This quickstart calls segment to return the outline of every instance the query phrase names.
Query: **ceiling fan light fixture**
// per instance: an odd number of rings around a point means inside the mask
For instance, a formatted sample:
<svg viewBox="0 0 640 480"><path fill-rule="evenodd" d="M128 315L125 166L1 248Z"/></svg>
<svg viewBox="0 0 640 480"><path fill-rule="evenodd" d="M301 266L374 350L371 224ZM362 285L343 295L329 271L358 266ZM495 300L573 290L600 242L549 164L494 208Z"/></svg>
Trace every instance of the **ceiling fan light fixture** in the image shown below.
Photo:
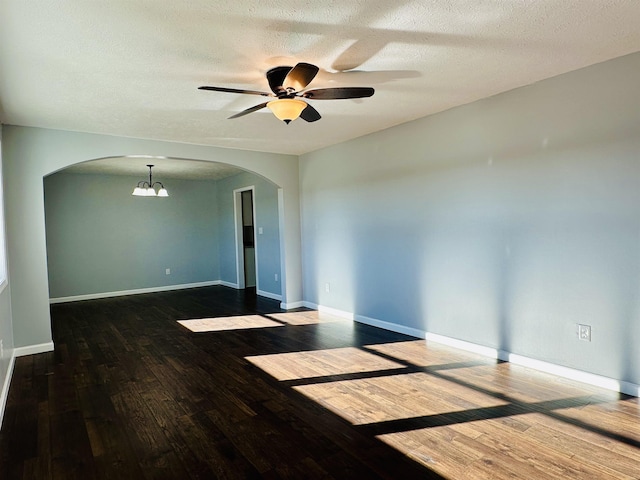
<svg viewBox="0 0 640 480"><path fill-rule="evenodd" d="M311 64L301 62L293 66L280 66L272 68L265 73L271 92L212 86L201 86L197 89L220 92L255 95L266 97L276 98L251 107L230 116L229 119L235 119L268 107L277 118L288 124L295 119L300 118L307 122L315 122L321 118L320 114L314 107L297 97L307 99L322 100L352 99L369 97L374 94L374 89L370 87L341 87L306 89L319 71L319 67Z"/></svg>
<svg viewBox="0 0 640 480"><path fill-rule="evenodd" d="M267 103L267 107L271 110L276 117L288 124L299 117L302 112L307 106L306 102L300 100L289 98L284 98L282 99L274 100Z"/></svg>

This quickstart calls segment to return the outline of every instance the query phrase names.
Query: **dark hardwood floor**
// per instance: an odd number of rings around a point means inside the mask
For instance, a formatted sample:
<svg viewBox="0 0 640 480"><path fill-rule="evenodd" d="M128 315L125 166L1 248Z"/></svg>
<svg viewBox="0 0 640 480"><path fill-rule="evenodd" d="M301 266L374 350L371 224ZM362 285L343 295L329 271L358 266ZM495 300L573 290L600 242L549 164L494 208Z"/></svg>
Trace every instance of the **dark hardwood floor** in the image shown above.
<svg viewBox="0 0 640 480"><path fill-rule="evenodd" d="M282 312L274 301L222 286L53 305L51 309L55 352L17 358L0 438L0 479L195 479L224 478L451 479L640 478L640 407L637 398L627 397L401 335L305 310Z"/></svg>

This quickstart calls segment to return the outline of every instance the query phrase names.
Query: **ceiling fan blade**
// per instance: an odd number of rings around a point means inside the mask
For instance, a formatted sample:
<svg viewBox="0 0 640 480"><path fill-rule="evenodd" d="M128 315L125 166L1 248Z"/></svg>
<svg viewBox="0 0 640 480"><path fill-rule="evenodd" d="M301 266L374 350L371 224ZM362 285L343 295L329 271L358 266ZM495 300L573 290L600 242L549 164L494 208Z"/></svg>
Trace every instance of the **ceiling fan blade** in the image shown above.
<svg viewBox="0 0 640 480"><path fill-rule="evenodd" d="M322 117L321 116L317 110L313 107L311 105L307 105L307 106L302 112L299 117L308 122L314 122L320 119Z"/></svg>
<svg viewBox="0 0 640 480"><path fill-rule="evenodd" d="M266 107L269 102L265 102L263 103L255 106L242 111L236 114L229 117L228 118L228 119L232 119L240 117L254 112Z"/></svg>
<svg viewBox="0 0 640 480"><path fill-rule="evenodd" d="M373 95L375 91L373 88L367 87L337 87L335 88L329 88L309 90L299 95L302 97L317 100L340 99L349 99L369 97Z"/></svg>
<svg viewBox="0 0 640 480"><path fill-rule="evenodd" d="M283 86L284 81L287 75L292 69L292 67L286 66L281 66L270 69L266 74L267 80L272 91L277 95L285 90Z"/></svg>
<svg viewBox="0 0 640 480"><path fill-rule="evenodd" d="M223 87L205 86L201 86L197 89L204 90L223 92L229 93L248 94L266 96L273 97L274 95L270 93L266 92L257 91L240 89L229 88Z"/></svg>
<svg viewBox="0 0 640 480"><path fill-rule="evenodd" d="M287 89L292 89L296 91L304 89L315 77L319 70L318 66L306 63L299 63L289 71L284 80L282 85Z"/></svg>

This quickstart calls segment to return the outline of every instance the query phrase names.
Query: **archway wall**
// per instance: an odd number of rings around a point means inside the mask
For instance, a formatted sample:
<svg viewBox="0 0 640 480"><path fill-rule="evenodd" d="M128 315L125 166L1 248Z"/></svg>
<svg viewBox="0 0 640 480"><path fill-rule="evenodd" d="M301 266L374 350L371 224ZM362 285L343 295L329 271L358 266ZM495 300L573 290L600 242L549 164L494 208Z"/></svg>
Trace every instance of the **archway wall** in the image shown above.
<svg viewBox="0 0 640 480"><path fill-rule="evenodd" d="M72 165L88 160L112 156L145 155L185 158L226 163L251 171L273 182L282 189L283 237L283 304L294 305L302 300L298 161L297 156L227 149L205 146L26 127L4 126L2 131L3 139L3 157L9 274L14 341L15 347L21 347L50 344L51 340L46 252L43 182L45 176Z"/></svg>

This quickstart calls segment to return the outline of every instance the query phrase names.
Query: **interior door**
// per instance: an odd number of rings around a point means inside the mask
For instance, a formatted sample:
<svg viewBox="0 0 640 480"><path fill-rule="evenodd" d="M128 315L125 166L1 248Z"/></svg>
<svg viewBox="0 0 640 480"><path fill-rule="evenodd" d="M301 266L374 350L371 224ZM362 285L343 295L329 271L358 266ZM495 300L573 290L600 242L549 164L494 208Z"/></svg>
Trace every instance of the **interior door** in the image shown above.
<svg viewBox="0 0 640 480"><path fill-rule="evenodd" d="M255 239L253 209L253 190L246 190L241 192L242 228L242 237L244 261L245 288L256 288L256 271L255 248Z"/></svg>

